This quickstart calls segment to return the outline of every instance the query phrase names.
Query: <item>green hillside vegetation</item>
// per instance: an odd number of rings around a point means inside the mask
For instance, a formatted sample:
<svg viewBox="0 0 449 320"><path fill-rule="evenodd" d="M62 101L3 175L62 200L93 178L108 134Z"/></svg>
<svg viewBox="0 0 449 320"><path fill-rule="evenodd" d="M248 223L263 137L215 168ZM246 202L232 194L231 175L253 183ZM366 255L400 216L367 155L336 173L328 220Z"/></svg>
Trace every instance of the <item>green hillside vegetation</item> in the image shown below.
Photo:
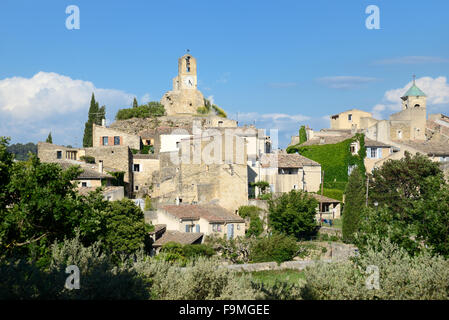
<svg viewBox="0 0 449 320"><path fill-rule="evenodd" d="M159 117L165 115L165 109L163 105L155 101L148 102L149 103L135 107L121 109L117 112L116 116L116 120L124 120L134 118L142 118Z"/></svg>
<svg viewBox="0 0 449 320"><path fill-rule="evenodd" d="M356 134L354 137L335 144L303 146L299 144L287 148L287 153L298 153L321 164L322 168L324 171L324 195L341 201L348 179L348 166L352 165L356 165L363 177L365 177L365 172L364 159L366 156L366 152L364 144L364 134ZM360 149L357 155L352 155L350 151L350 144L358 140L360 144Z"/></svg>
<svg viewBox="0 0 449 320"><path fill-rule="evenodd" d="M7 151L13 154L15 159L20 161L24 161L28 160L29 156L28 153L30 152L33 154L37 155L37 145L33 143L29 142L30 143L24 144L18 143L10 145L7 147Z"/></svg>

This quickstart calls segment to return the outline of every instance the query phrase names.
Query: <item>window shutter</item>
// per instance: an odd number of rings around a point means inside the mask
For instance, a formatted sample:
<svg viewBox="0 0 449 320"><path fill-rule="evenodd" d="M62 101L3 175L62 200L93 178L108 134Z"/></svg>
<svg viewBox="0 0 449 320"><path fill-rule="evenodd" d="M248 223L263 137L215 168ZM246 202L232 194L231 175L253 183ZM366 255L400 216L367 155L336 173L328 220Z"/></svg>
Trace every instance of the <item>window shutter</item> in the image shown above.
<svg viewBox="0 0 449 320"><path fill-rule="evenodd" d="M189 232L189 225L185 225L185 232Z"/></svg>
<svg viewBox="0 0 449 320"><path fill-rule="evenodd" d="M199 233L200 231L200 226L198 223L196 226L196 232Z"/></svg>
<svg viewBox="0 0 449 320"><path fill-rule="evenodd" d="M377 156L380 160L382 157L382 148L378 148L377 151Z"/></svg>
<svg viewBox="0 0 449 320"><path fill-rule="evenodd" d="M367 158L371 158L371 148L366 148L367 152L366 150L367 156Z"/></svg>

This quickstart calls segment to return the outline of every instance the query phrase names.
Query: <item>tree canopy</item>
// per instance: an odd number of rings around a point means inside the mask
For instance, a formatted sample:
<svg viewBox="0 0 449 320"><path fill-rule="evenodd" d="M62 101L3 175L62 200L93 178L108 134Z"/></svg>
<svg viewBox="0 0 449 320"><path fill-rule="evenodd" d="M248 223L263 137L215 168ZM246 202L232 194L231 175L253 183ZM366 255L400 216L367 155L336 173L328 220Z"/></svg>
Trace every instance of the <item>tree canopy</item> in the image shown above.
<svg viewBox="0 0 449 320"><path fill-rule="evenodd" d="M165 109L163 105L156 101L152 101L144 105L136 106L138 100L134 100L133 107L121 109L117 112L116 116L116 120L124 120L134 118L142 118L159 117L165 115Z"/></svg>
<svg viewBox="0 0 449 320"><path fill-rule="evenodd" d="M315 233L317 225L315 217L316 213L316 209L318 205L318 201L313 197L302 191L293 190L288 193L285 193L278 197L269 201L269 224L275 231L296 237L298 239L306 239Z"/></svg>

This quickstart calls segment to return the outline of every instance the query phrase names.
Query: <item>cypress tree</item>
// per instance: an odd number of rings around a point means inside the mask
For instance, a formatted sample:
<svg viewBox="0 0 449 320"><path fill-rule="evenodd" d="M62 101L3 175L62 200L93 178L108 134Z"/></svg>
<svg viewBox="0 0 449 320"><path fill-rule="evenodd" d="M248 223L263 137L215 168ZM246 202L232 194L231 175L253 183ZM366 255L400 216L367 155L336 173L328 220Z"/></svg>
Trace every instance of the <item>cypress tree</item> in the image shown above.
<svg viewBox="0 0 449 320"><path fill-rule="evenodd" d="M307 136L305 128L305 126L301 126L299 132L299 143L301 144L307 141Z"/></svg>
<svg viewBox="0 0 449 320"><path fill-rule="evenodd" d="M343 213L343 227L342 225L343 240L346 242L352 242L354 239L354 235L358 230L360 223L361 213L365 206L365 191L363 177L359 170L354 169L349 177L345 192L345 201Z"/></svg>
<svg viewBox="0 0 449 320"><path fill-rule="evenodd" d="M105 117L105 105L100 108L98 103L95 99L94 93L92 93L92 97L91 99L87 123L86 121L85 126L83 140L83 147L91 147L93 146L92 135L92 128L94 123L98 125L101 125L102 119L106 118Z"/></svg>
<svg viewBox="0 0 449 320"><path fill-rule="evenodd" d="M138 103L136 97L134 97L133 104L133 108L137 108L138 107Z"/></svg>
<svg viewBox="0 0 449 320"><path fill-rule="evenodd" d="M50 131L46 140L47 143L52 143L52 136Z"/></svg>

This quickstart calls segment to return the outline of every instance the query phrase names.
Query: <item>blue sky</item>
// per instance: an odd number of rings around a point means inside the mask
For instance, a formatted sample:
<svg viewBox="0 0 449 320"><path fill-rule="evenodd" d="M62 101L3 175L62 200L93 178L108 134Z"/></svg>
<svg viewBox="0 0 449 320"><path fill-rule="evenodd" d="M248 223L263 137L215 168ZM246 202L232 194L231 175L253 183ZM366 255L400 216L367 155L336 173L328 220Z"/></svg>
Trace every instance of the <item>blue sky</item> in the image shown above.
<svg viewBox="0 0 449 320"><path fill-rule="evenodd" d="M328 0L300 1L218 1L214 0L176 1L81 1L36 1L2 0L0 4L0 135L12 136L12 142L43 141L51 130L54 143L80 146L89 104L90 92L95 91L100 103L106 105L108 122L112 121L118 108L127 106L135 95L139 101L160 99L165 92L171 89L171 79L177 74L177 59L188 48L198 61L199 89L225 110L232 119L238 117L240 123L255 123L261 127L279 129L280 146L284 148L301 124L307 124L315 129L329 127L328 116L352 108L373 111L376 116L385 118L397 110L399 96L410 84L413 74L417 75L417 83L429 96L429 112L449 113L449 2L445 0L425 1L332 1ZM80 8L80 30L66 30L66 6L74 4ZM380 8L380 30L367 30L365 8L372 4Z"/></svg>

